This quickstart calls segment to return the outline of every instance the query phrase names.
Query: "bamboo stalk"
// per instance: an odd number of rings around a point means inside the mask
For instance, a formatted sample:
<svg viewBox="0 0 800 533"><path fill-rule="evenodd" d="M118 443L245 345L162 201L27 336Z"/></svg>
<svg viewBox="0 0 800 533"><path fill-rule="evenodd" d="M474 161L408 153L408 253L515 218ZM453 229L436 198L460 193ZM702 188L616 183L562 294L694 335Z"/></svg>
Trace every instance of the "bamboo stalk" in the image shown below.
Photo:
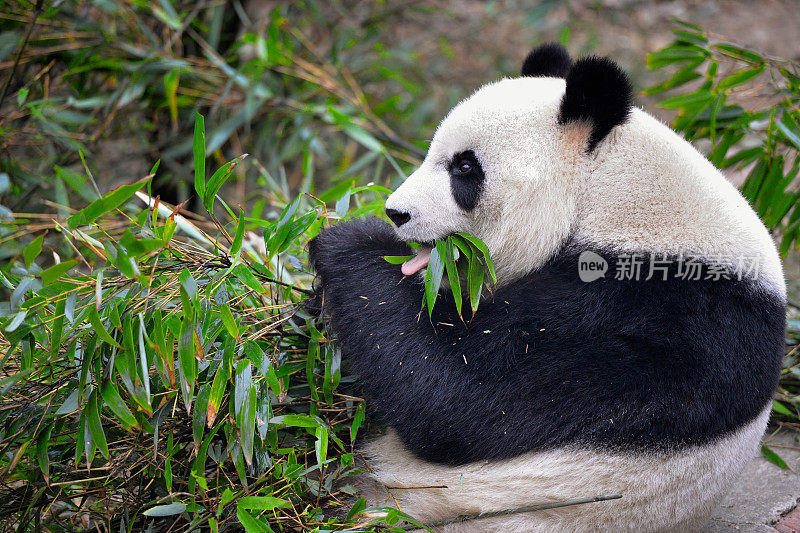
<svg viewBox="0 0 800 533"><path fill-rule="evenodd" d="M513 509L466 515L460 515L452 518L424 524L427 528L436 527L472 520L476 520L521 513L533 512L550 509L584 504L619 499L623 496L619 494L612 495L601 495L574 499L528 506ZM419 527L413 526L402 528L406 531L410 531L419 530Z"/></svg>

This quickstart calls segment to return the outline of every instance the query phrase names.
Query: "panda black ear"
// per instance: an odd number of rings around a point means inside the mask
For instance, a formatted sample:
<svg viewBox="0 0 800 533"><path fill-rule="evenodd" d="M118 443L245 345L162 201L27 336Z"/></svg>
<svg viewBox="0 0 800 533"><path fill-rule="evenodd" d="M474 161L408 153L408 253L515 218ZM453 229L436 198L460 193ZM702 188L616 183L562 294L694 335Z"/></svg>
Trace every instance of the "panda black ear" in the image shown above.
<svg viewBox="0 0 800 533"><path fill-rule="evenodd" d="M534 48L525 59L521 71L521 75L525 77L557 77L564 78L569 70L572 62L568 52L564 47L556 43L547 43Z"/></svg>
<svg viewBox="0 0 800 533"><path fill-rule="evenodd" d="M616 63L605 57L590 56L579 60L572 66L566 77L566 90L561 102L559 117L559 124L565 124L575 121L588 121L592 127L587 149L590 153L608 134L616 126L625 122L629 116L632 106L632 88L627 76Z"/></svg>

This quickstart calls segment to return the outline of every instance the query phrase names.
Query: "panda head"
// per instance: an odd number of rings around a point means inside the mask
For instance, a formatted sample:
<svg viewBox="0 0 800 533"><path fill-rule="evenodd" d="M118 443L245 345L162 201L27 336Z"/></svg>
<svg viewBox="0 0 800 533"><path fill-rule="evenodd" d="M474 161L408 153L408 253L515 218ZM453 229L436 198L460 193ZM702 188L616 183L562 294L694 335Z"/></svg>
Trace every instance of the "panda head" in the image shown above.
<svg viewBox="0 0 800 533"><path fill-rule="evenodd" d="M438 127L424 162L386 201L386 212L395 225L398 236L403 240L428 243L457 232L468 232L481 238L489 247L501 282L510 281L543 264L569 235L573 224L583 176L603 144L613 143L613 130L627 120L631 110L631 87L624 73L607 58L589 57L573 62L566 50L559 45L549 44L534 49L526 58L519 78L505 79L486 85L454 108ZM416 270L424 267L424 261L417 261Z"/></svg>

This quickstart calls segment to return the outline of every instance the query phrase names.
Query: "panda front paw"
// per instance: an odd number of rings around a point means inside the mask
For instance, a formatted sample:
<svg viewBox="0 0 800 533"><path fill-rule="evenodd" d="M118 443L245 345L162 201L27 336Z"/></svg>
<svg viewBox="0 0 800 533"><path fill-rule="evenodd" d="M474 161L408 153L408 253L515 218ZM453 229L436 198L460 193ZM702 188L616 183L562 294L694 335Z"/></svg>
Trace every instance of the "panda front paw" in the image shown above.
<svg viewBox="0 0 800 533"><path fill-rule="evenodd" d="M411 253L408 245L398 239L391 225L372 216L371 218L354 220L337 224L324 229L308 243L309 263L319 276L324 284L342 275L355 275L362 269L381 267L388 264L382 258L386 255L406 255Z"/></svg>

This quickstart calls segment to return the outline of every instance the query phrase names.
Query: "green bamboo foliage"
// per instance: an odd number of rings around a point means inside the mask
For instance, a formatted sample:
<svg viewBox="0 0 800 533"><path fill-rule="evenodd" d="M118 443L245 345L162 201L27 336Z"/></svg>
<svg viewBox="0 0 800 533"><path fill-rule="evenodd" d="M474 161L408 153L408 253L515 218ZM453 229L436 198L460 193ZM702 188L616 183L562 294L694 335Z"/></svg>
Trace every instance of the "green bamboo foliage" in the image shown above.
<svg viewBox="0 0 800 533"><path fill-rule="evenodd" d="M424 296L421 308L426 308L430 319L441 288L443 277L447 275L448 289L452 292L457 311L463 322L463 300L462 291L465 286L472 315L478 310L487 271L493 284L497 283L494 267L487 247L479 238L466 233L456 233L443 239L436 240L430 255L429 263L424 276ZM414 256L385 256L384 259L391 264L401 264Z"/></svg>
<svg viewBox="0 0 800 533"><path fill-rule="evenodd" d="M302 260L306 241L335 220L381 212L388 189L373 185L346 188L335 202L339 212L328 211L325 202L305 194L285 203L272 220L232 211L218 195L240 157L224 164L206 180L202 162L206 154L204 118L197 114L193 150L199 168L194 182L212 223L190 218L142 193L148 178L114 189L72 215L60 229L82 258L63 261L45 269L38 268L44 240L38 236L24 248L19 268L3 272L3 282L11 292L11 313L0 319L6 341L0 385L5 400L0 416L16 430L4 433L0 443L15 459L0 464L7 474L46 483L74 479L65 495L100 480L107 490L127 490L118 477L90 474L111 471L131 454L148 458L149 496L122 519L132 527L169 516L193 524L239 525L249 531L267 531L287 520L322 525L321 502L335 503L343 495L333 484L353 469L353 443L365 417L363 403L342 381L341 352L317 318L303 311L312 279ZM106 230L111 220L125 220L125 229L111 236ZM222 224L213 213L215 203L224 207L228 223Z"/></svg>

